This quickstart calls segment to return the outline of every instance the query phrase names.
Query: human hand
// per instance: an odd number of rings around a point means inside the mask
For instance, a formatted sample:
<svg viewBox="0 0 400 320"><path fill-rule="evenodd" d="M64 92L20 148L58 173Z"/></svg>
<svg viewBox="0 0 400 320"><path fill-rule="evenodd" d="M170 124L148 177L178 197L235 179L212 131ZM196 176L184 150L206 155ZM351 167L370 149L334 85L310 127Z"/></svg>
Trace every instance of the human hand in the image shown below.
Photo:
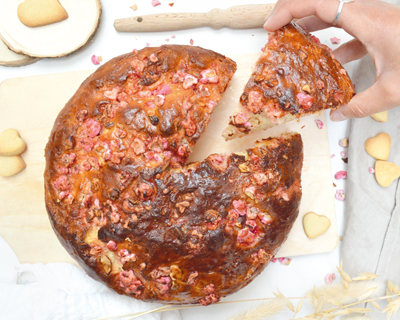
<svg viewBox="0 0 400 320"><path fill-rule="evenodd" d="M336 58L343 64L360 58L369 53L376 67L376 79L374 84L366 90L354 96L349 104L341 106L338 110L332 110L330 116L332 121L340 121L355 117L360 118L399 106L400 102L400 7L376 0L357 0L353 2L344 4L336 26L342 28L355 38L332 51ZM339 0L278 0L274 8L267 17L264 27L267 31L275 31L288 23L294 18L301 19L296 22L310 32L332 27L339 5Z"/></svg>

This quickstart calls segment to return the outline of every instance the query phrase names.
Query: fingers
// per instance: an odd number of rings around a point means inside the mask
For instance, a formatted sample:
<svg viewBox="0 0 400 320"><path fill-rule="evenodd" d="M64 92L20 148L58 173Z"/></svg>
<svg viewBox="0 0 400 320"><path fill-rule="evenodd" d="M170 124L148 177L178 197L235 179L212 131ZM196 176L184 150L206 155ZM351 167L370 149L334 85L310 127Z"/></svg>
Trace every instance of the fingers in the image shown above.
<svg viewBox="0 0 400 320"><path fill-rule="evenodd" d="M332 121L342 121L351 118L361 118L376 113L396 107L400 103L400 99L395 94L396 91L393 91L393 83L396 82L392 79L385 81L378 79L371 87L364 91L355 95L349 103L349 104L342 106L337 110L331 111L330 117Z"/></svg>
<svg viewBox="0 0 400 320"><path fill-rule="evenodd" d="M305 18L299 19L296 23L305 28L308 32L312 32L332 27L332 24L323 21L319 18L315 16L311 16Z"/></svg>
<svg viewBox="0 0 400 320"><path fill-rule="evenodd" d="M361 58L367 54L367 50L363 44L358 40L354 39L350 41L346 43L345 43L333 51L333 53L335 57L340 63L345 64L351 61L356 60Z"/></svg>
<svg viewBox="0 0 400 320"><path fill-rule="evenodd" d="M273 8L268 14L265 19L266 22L274 13L280 5L281 3L285 1L286 0L278 0L275 4L275 6Z"/></svg>
<svg viewBox="0 0 400 320"><path fill-rule="evenodd" d="M294 18L298 18L298 19L314 15L319 17L323 21L327 23L331 23L333 21L338 5L336 1L317 0L304 0L300 1L294 0L283 0L285 1L278 2L274 9L271 13L269 18L264 25L264 28L268 31L274 31L280 28L290 22Z"/></svg>

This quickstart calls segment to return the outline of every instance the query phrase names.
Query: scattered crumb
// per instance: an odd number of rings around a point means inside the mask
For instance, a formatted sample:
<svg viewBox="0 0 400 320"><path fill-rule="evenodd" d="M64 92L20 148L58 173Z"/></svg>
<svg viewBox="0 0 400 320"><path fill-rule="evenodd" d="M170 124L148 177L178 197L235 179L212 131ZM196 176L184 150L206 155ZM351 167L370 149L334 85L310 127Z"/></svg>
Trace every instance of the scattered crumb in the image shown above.
<svg viewBox="0 0 400 320"><path fill-rule="evenodd" d="M342 241L343 241L344 237L343 239L343 236L339 236L339 240Z"/></svg>
<svg viewBox="0 0 400 320"><path fill-rule="evenodd" d="M194 43L193 39L190 39L189 43L190 41L190 45L193 45Z"/></svg>
<svg viewBox="0 0 400 320"><path fill-rule="evenodd" d="M344 191L343 189L339 189L337 190L336 191L335 198L340 201L344 201L345 200L345 196Z"/></svg>
<svg viewBox="0 0 400 320"><path fill-rule="evenodd" d="M343 151L341 152L340 153L341 157L344 158L346 157L346 153Z"/></svg>
<svg viewBox="0 0 400 320"><path fill-rule="evenodd" d="M166 42L170 42L168 41L171 39L167 38L165 40Z"/></svg>
<svg viewBox="0 0 400 320"><path fill-rule="evenodd" d="M317 119L315 121L317 125L318 129L322 129L324 124L323 123L321 120Z"/></svg>
<svg viewBox="0 0 400 320"><path fill-rule="evenodd" d="M174 3L169 3L169 6L172 7L174 6Z"/></svg>
<svg viewBox="0 0 400 320"><path fill-rule="evenodd" d="M306 126L304 125L300 128L302 129Z"/></svg>
<svg viewBox="0 0 400 320"><path fill-rule="evenodd" d="M334 158L335 156L335 154L332 154L330 158Z"/></svg>
<svg viewBox="0 0 400 320"><path fill-rule="evenodd" d="M95 55L92 55L91 60L94 65L99 65L102 60L101 56L99 57Z"/></svg>
<svg viewBox="0 0 400 320"><path fill-rule="evenodd" d="M172 35L171 38L174 39L177 37L174 35Z"/></svg>
<svg viewBox="0 0 400 320"><path fill-rule="evenodd" d="M265 47L262 47L261 50L263 53L265 51Z"/></svg>
<svg viewBox="0 0 400 320"><path fill-rule="evenodd" d="M375 169L371 167L369 169L369 173L374 174L375 173Z"/></svg>
<svg viewBox="0 0 400 320"><path fill-rule="evenodd" d="M343 171L338 171L334 176L336 180L345 179L347 178L347 172L342 170Z"/></svg>
<svg viewBox="0 0 400 320"><path fill-rule="evenodd" d="M280 257L282 258L278 258L278 260L280 263L288 266L290 263L292 259L288 258Z"/></svg>
<svg viewBox="0 0 400 320"><path fill-rule="evenodd" d="M272 263L276 263L277 262L277 258L273 258L271 261Z"/></svg>
<svg viewBox="0 0 400 320"><path fill-rule="evenodd" d="M285 159L287 159L289 158L285 155L283 155L284 160Z"/></svg>
<svg viewBox="0 0 400 320"><path fill-rule="evenodd" d="M348 157L344 157L346 158L341 158L344 163L347 164L348 162Z"/></svg>
<svg viewBox="0 0 400 320"><path fill-rule="evenodd" d="M339 141L339 145L342 147L348 147L349 143L349 139L348 138L344 138L346 139L343 139Z"/></svg>
<svg viewBox="0 0 400 320"><path fill-rule="evenodd" d="M137 4L134 4L134 5L130 7L133 11L136 11L138 9Z"/></svg>
<svg viewBox="0 0 400 320"><path fill-rule="evenodd" d="M333 38L330 38L331 43L334 44L339 44L341 40L342 39L340 39L336 37L331 37Z"/></svg>
<svg viewBox="0 0 400 320"><path fill-rule="evenodd" d="M336 278L335 273L329 273L331 274L327 274L325 277L325 283L328 285L332 284L332 283Z"/></svg>
<svg viewBox="0 0 400 320"><path fill-rule="evenodd" d="M146 47L149 47L150 45L150 43L146 42Z"/></svg>
<svg viewBox="0 0 400 320"><path fill-rule="evenodd" d="M337 186L334 182L333 185L334 187L338 187Z"/></svg>
<svg viewBox="0 0 400 320"><path fill-rule="evenodd" d="M158 0L152 0L152 3L153 7L160 5L161 5L161 2Z"/></svg>

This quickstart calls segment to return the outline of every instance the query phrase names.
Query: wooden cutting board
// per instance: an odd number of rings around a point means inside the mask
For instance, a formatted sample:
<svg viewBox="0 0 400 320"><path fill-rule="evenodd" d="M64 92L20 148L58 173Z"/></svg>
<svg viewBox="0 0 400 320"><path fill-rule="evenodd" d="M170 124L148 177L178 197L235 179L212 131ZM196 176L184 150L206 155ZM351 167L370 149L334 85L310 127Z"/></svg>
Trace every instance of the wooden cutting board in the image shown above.
<svg viewBox="0 0 400 320"><path fill-rule="evenodd" d="M50 225L44 203L43 171L45 166L44 149L56 116L83 81L93 70L11 79L4 81L0 86L0 132L8 128L16 128L27 145L27 149L22 155L27 165L26 169L18 175L6 178L0 177L0 234L10 245L22 263L74 262L58 241ZM238 103L243 88L260 53L230 57L238 63L238 70L224 96L216 108L206 131L199 140L190 159L192 161L202 160L212 153L240 151L250 147L257 140L285 132L294 131L301 133L304 144L304 161L302 179L303 196L299 216L286 242L277 256L292 256L328 252L336 247L338 240L327 127L325 113L318 117L312 116L273 128L263 132L259 132L247 137L227 142L222 139L221 134ZM303 231L302 218L309 211L325 215L331 220L331 227L326 233L314 239L308 239ZM325 124L322 130L317 128L315 119L321 119Z"/></svg>

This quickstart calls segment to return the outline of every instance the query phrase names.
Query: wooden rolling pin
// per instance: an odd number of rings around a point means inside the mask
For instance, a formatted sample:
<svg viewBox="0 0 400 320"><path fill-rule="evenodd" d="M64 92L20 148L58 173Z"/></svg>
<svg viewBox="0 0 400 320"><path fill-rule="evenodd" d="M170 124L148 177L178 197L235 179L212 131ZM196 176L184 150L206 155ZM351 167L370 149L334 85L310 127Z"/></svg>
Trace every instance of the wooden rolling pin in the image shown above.
<svg viewBox="0 0 400 320"><path fill-rule="evenodd" d="M156 14L140 16L115 20L114 26L117 31L124 32L146 32L169 31L186 29L209 26L215 29L226 27L237 29L258 28L263 26L267 14L271 11L275 4L261 4L257 5L244 5L234 6L224 10L220 9L214 9L207 13L172 13Z"/></svg>

